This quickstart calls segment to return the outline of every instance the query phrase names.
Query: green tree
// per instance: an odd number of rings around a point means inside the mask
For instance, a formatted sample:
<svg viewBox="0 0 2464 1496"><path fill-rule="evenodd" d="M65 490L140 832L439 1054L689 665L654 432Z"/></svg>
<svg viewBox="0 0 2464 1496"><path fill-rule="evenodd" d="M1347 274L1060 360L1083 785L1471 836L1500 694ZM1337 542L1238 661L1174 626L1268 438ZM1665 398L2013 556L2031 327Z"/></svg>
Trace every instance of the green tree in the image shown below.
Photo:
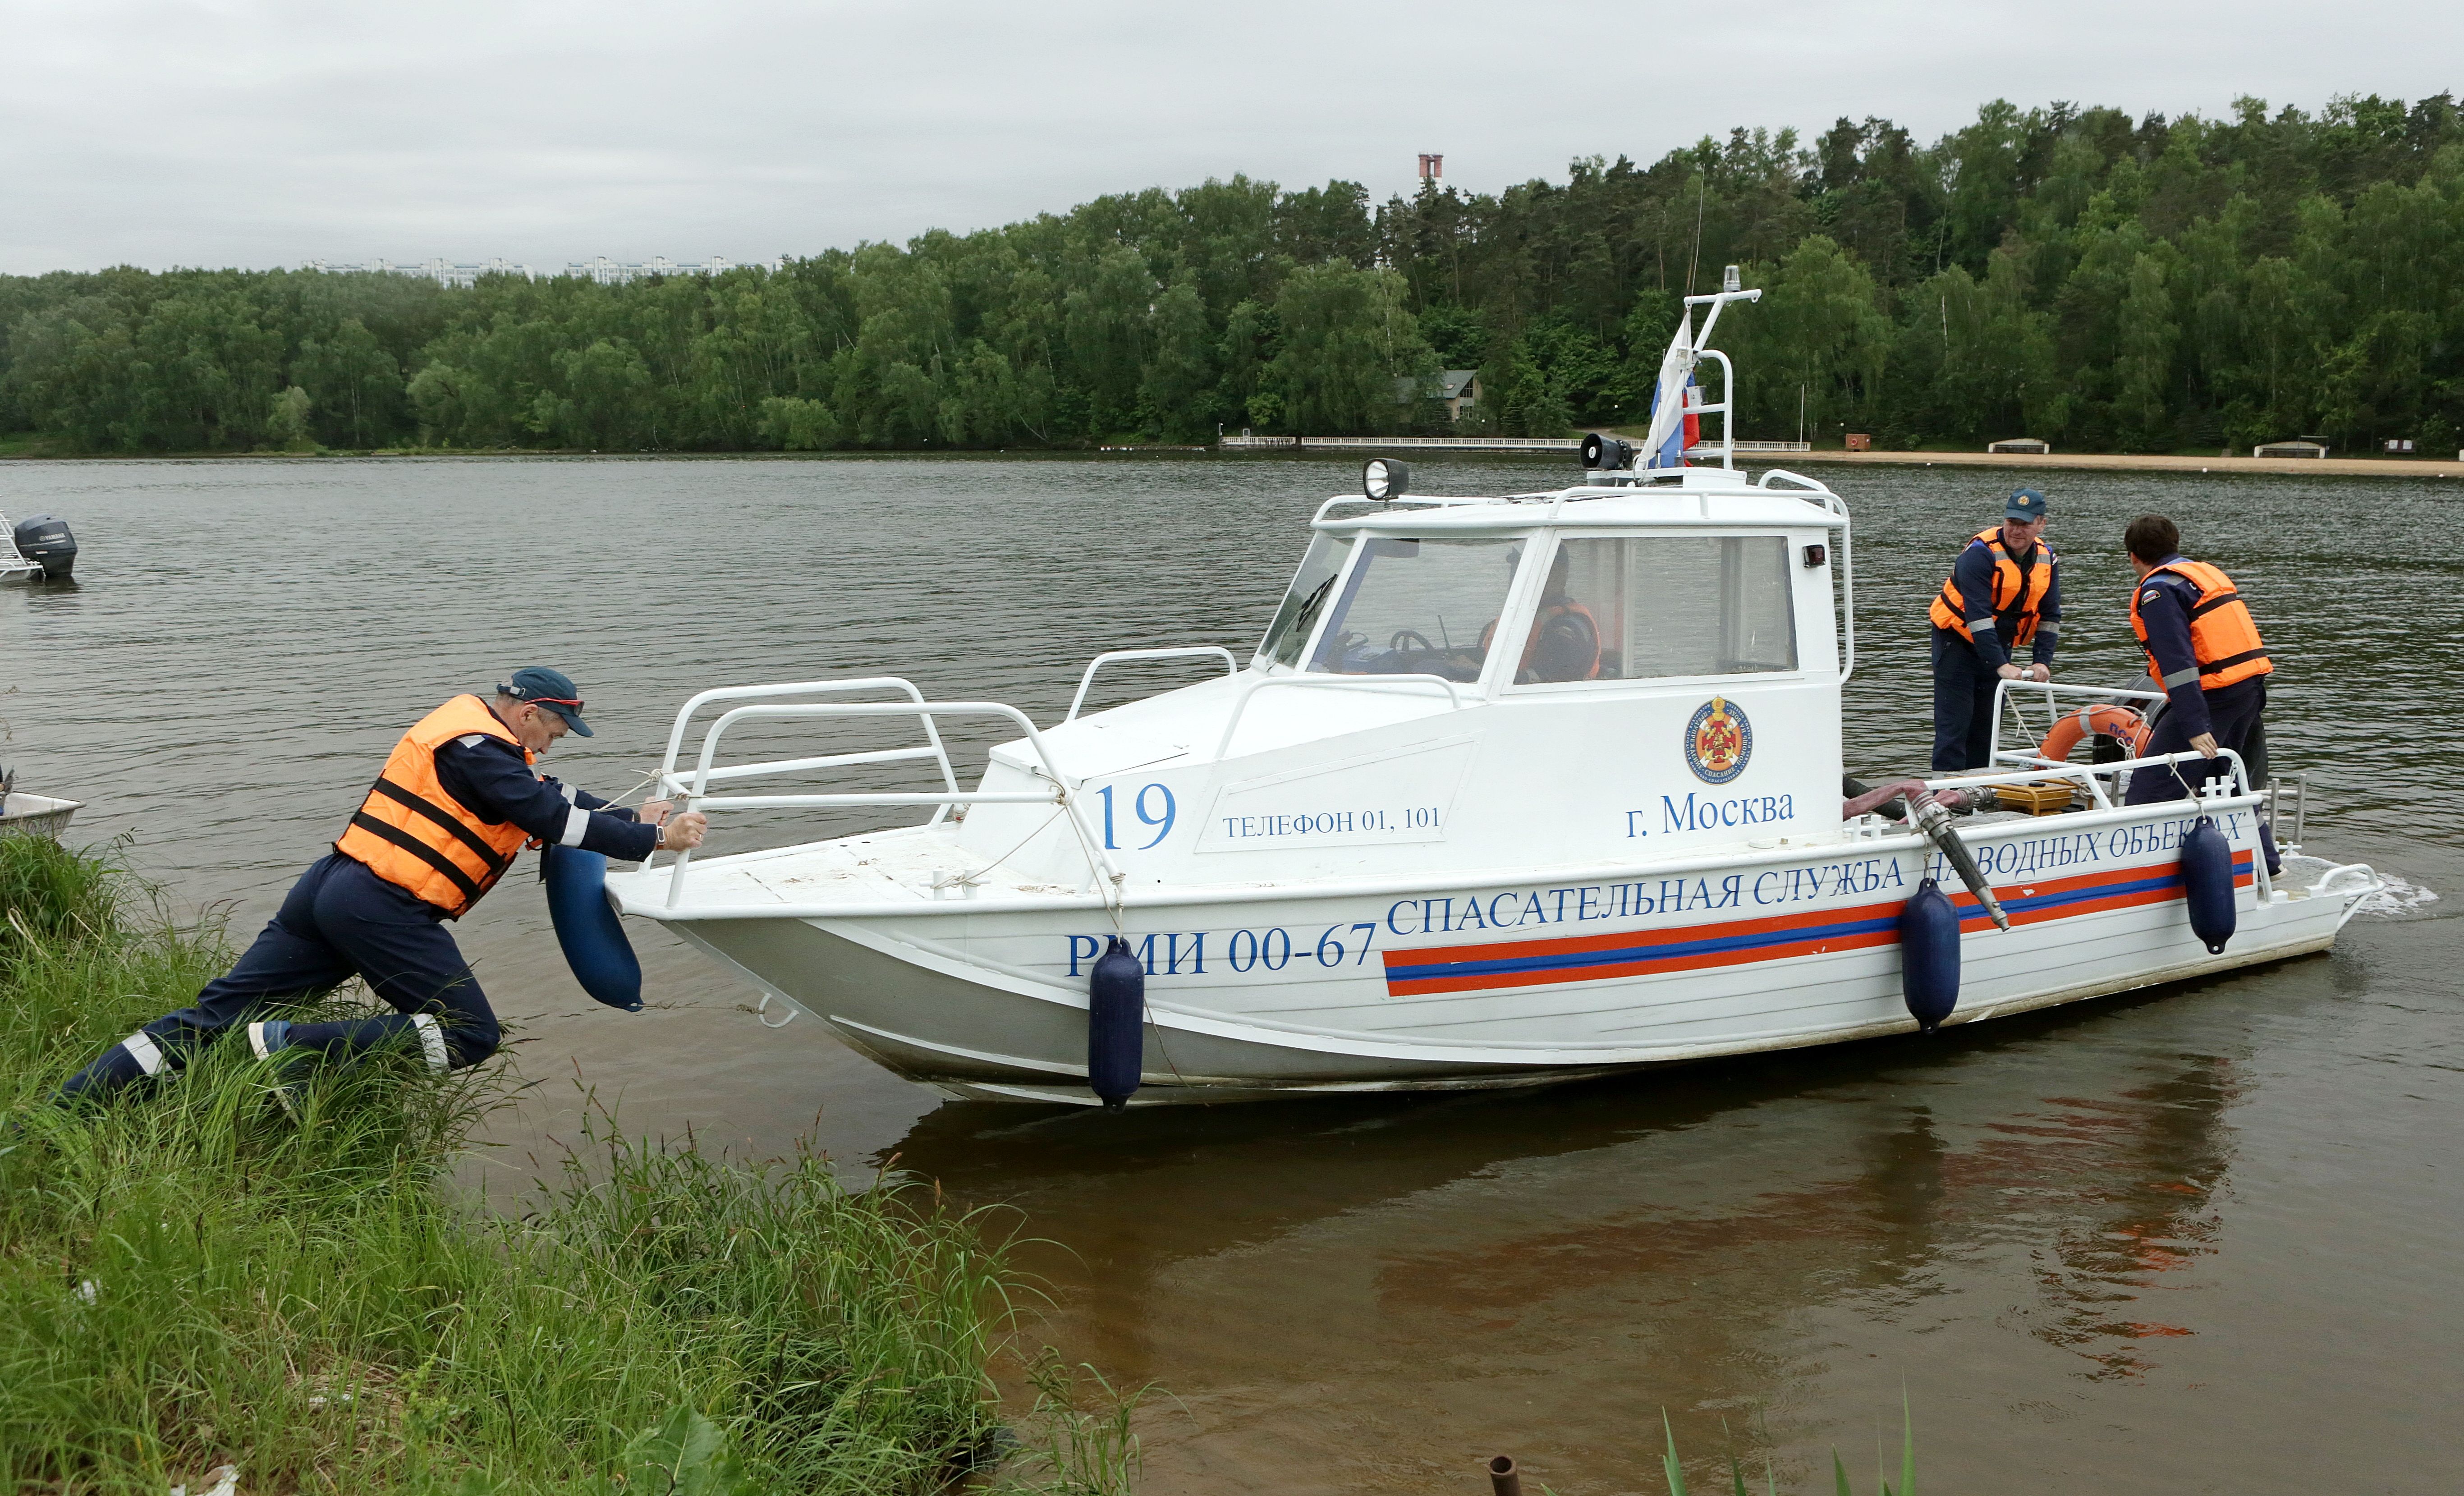
<svg viewBox="0 0 2464 1496"><path fill-rule="evenodd" d="M1417 382L1437 369L1435 359L1403 303L1405 284L1391 272L1355 269L1337 261L1297 268L1285 282L1274 304L1282 346L1267 373L1268 387L1280 398L1284 422L1299 430L1328 434L1373 433L1401 423ZM1398 398L1397 380L1412 382Z"/></svg>
<svg viewBox="0 0 2464 1496"><path fill-rule="evenodd" d="M406 386L397 361L357 317L344 318L329 339L304 341L291 365L291 377L315 394L318 405L315 435L327 445L362 449L375 446L397 429Z"/></svg>

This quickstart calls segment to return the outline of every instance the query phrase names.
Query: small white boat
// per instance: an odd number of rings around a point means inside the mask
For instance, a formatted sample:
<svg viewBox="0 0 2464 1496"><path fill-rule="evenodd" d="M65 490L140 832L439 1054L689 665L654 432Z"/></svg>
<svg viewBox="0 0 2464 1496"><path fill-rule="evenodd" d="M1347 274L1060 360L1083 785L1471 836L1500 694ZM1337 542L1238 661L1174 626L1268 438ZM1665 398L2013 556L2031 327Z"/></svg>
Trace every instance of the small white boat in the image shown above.
<svg viewBox="0 0 2464 1496"><path fill-rule="evenodd" d="M15 543L12 526L4 514L0 514L0 583L30 582L44 580L45 570L40 564L22 554Z"/></svg>
<svg viewBox="0 0 2464 1496"><path fill-rule="evenodd" d="M0 796L0 835L26 834L50 836L55 838L63 832L77 810L83 808L83 803L11 791Z"/></svg>
<svg viewBox="0 0 2464 1496"><path fill-rule="evenodd" d="M1908 1032L1899 918L1925 878L1960 885L1935 842L1873 815L1843 819L1841 706L1855 653L1849 508L1822 484L1789 473L1741 473L1726 438L1691 451L1719 467L1653 466L1682 416L1725 408L1666 409L1632 471L1613 447L1577 487L1473 500L1387 495L1328 499L1282 607L1246 661L1221 646L1115 651L1089 664L1067 718L1044 730L997 701L931 701L903 678L878 676L706 690L679 711L662 767L665 789L721 821L739 811L930 804L923 824L645 869L607 880L620 912L662 922L890 1069L962 1097L1089 1104L1089 970L1117 932L1145 968L1141 1102L1513 1085ZM1995 741L1997 772L1928 783L2068 785L2068 813L1972 815L1958 826L2010 924L1960 894L1954 1023L1976 1022L2321 950L2379 881L2369 869L2291 855L2272 877L2258 837L2274 797L2244 780L2195 803L2123 804L2124 777L2170 762L2060 763ZM854 717L913 720L922 741L901 748L730 764L721 750L739 723L843 723ZM2229 841L2233 934L2219 952L2193 932L2186 906L2183 838L2206 816ZM1222 675L1091 715L1079 711L1098 671L1124 660L1217 659ZM745 793L746 781L923 762L941 779L931 792ZM1015 727L973 789L960 786L935 724L991 716ZM1729 284L1673 342L1661 387L1683 388L1723 304L1755 297ZM2030 685L2045 702L2127 694Z"/></svg>

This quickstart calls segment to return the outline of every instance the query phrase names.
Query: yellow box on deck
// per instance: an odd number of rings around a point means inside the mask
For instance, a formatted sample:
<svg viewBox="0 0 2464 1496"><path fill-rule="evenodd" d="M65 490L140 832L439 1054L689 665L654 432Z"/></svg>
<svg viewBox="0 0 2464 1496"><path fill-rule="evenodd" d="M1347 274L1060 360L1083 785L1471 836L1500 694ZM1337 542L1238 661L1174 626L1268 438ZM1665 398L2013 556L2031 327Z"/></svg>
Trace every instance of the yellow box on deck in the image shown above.
<svg viewBox="0 0 2464 1496"><path fill-rule="evenodd" d="M2050 815L2067 810L2072 803L2074 786L2066 781L1996 786L1996 795L2003 808L2037 815Z"/></svg>

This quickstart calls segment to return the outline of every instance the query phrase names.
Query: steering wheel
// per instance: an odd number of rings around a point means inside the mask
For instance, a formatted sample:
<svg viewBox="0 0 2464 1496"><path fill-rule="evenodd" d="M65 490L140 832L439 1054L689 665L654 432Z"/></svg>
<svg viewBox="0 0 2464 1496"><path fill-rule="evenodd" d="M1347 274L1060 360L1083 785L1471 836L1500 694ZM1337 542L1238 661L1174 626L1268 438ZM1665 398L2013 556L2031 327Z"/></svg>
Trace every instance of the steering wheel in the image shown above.
<svg viewBox="0 0 2464 1496"><path fill-rule="evenodd" d="M1389 648L1398 652L1419 653L1435 652L1435 648L1425 635L1415 629L1407 627L1396 631L1390 639Z"/></svg>

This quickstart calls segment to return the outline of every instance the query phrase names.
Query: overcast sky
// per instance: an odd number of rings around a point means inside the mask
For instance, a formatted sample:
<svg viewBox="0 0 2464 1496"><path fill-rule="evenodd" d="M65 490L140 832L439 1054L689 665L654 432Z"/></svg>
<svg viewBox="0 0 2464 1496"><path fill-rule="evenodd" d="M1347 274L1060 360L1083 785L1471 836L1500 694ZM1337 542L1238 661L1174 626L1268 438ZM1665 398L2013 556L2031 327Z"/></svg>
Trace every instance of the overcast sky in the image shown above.
<svg viewBox="0 0 2464 1496"><path fill-rule="evenodd" d="M2061 98L2143 111L2222 113L2238 94L2314 108L2345 92L2412 99L2464 85L2464 8L2451 0L2192 5L2174 0L1730 5L1537 0L1402 4L1281 0L1201 7L1127 0L739 3L736 0L372 4L0 0L0 272L349 260L505 257L551 269L586 256L750 259L1003 222L1112 191L1245 172L1295 187L1344 176L1383 196L1410 187L1417 152L1442 151L1452 184L1489 191L1594 153L1642 160L1735 124L1818 130L1839 115L1884 114L1930 141L1997 95L2027 106Z"/></svg>

